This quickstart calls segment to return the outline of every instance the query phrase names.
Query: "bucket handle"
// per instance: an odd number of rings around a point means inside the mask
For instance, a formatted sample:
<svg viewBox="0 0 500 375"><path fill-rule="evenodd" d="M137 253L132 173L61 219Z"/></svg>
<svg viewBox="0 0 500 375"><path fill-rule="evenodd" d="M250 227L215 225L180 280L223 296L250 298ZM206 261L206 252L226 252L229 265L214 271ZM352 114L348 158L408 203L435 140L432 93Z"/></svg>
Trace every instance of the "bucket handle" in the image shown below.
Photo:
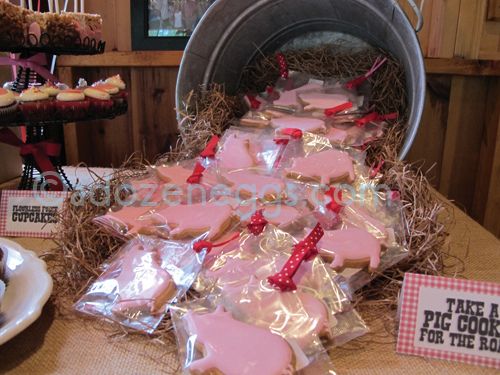
<svg viewBox="0 0 500 375"><path fill-rule="evenodd" d="M422 10L425 0L421 0L420 5L420 7L416 4L414 0L406 0L407 2L410 6L415 14L417 18L417 21L415 27L414 25L415 32L417 32L421 31L424 22L421 10Z"/></svg>

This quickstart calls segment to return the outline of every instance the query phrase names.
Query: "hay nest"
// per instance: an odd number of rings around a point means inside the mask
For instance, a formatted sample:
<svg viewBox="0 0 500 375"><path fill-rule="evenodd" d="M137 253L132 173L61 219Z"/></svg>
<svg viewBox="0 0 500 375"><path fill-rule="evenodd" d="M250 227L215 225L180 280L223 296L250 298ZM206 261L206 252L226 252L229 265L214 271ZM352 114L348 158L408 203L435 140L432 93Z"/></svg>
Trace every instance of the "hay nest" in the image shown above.
<svg viewBox="0 0 500 375"><path fill-rule="evenodd" d="M389 129L386 137L371 146L367 151L367 162L372 163L382 157L385 161L383 182L392 188L400 191L403 204L405 234L409 255L404 261L378 275L370 284L357 293L355 303L364 318L376 329L370 340L382 337L386 340L393 340L396 326L394 322L398 296L405 272L439 275L444 273L444 260L448 256L444 250L448 233L442 219L449 220L444 206L435 196L429 183L422 172L417 168L400 161L397 156L405 135L405 126L395 122ZM90 200L84 197L82 206L64 205L60 227L56 235L57 247L45 256L54 279L54 299L64 313L80 297L90 283L99 274L99 264L117 250L122 243L94 224L92 218L104 212L108 207L95 207ZM239 96L226 96L223 85L212 85L188 96L179 112L181 116L179 141L176 148L159 159L163 162L191 158L198 154L213 134L221 134L245 109ZM335 48L330 46L298 51L290 51L285 54L290 68L317 77L343 79L361 74L371 67L376 58L385 52L373 48L362 51L335 53ZM398 111L404 120L407 110L404 71L399 62L388 55L388 63L370 79L373 94L372 99L378 112L383 113ZM258 91L275 82L279 75L277 64L272 57L264 57L245 70L241 84L241 92ZM135 161L125 165L116 172L109 184L113 186L145 169L145 164ZM152 338L165 343L169 349L174 343L168 318ZM98 180L86 190L98 196L102 194L102 181ZM126 332L121 327L115 332Z"/></svg>

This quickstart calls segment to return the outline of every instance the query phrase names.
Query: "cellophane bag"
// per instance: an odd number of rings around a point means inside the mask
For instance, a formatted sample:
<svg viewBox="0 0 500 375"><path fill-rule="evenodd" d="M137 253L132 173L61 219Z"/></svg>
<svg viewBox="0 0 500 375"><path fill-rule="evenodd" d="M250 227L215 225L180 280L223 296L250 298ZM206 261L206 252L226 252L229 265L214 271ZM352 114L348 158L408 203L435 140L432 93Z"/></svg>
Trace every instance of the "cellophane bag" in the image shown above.
<svg viewBox="0 0 500 375"><path fill-rule="evenodd" d="M333 217L334 226L325 232L325 236L319 244L320 252L326 262L338 271L340 276L340 283L343 277L349 289L352 293L370 282L379 273L396 264L408 256L408 252L405 241L402 214L402 203L394 195L392 191L369 180L355 189L344 189L340 195L335 196L337 211L333 212L326 206L332 201L332 197L326 197L324 204L319 206L316 211L320 216ZM355 267L345 266L341 263L348 264L353 262Z"/></svg>
<svg viewBox="0 0 500 375"><path fill-rule="evenodd" d="M307 374L335 374L331 360L324 349L312 355L308 356L295 345L269 329L244 322L238 319L221 305L217 295L178 304L170 311L177 339L183 374L207 373L211 371L228 375L251 375L292 374L296 373Z"/></svg>
<svg viewBox="0 0 500 375"><path fill-rule="evenodd" d="M243 231L238 242L214 259L208 258L194 286L200 293L220 296L221 304L239 318L250 323L267 327L299 345L307 354L309 345L313 346L313 352L323 337L328 340L328 346L340 345L366 333L367 327L359 316L353 309L350 303L350 297L337 281L335 273L329 269L319 256L302 264L292 281L297 285L297 292L282 292L272 287L267 281L267 277L274 275L282 269L290 258L292 248L297 242L292 235L268 224L262 233L256 236L247 230Z"/></svg>
<svg viewBox="0 0 500 375"><path fill-rule="evenodd" d="M204 253L198 254L192 250L192 242L182 242L164 241L154 238L142 237L131 240L127 243L108 261L103 266L104 272L92 283L85 294L74 306L77 312L118 323L126 327L148 333L153 333L165 316L169 305L183 297L195 280L204 260Z"/></svg>
<svg viewBox="0 0 500 375"><path fill-rule="evenodd" d="M266 172L273 168L280 149L279 145L274 142L274 136L272 131L268 129L267 130L257 131L239 127L230 127L224 134L219 143L219 148L216 157L216 161L218 172L248 169L258 169Z"/></svg>
<svg viewBox="0 0 500 375"><path fill-rule="evenodd" d="M161 228L157 228L158 219L154 214L161 211L168 207L179 205L188 205L211 201L215 192L212 189L219 183L212 167L202 167L200 159L193 159L167 165L158 165L150 168L145 176L128 180L114 190L115 205L110 208L106 214L95 218L94 222L112 234L119 237L130 238L140 234L150 235L154 234L167 239L169 233ZM198 178L194 181L189 182L193 176Z"/></svg>

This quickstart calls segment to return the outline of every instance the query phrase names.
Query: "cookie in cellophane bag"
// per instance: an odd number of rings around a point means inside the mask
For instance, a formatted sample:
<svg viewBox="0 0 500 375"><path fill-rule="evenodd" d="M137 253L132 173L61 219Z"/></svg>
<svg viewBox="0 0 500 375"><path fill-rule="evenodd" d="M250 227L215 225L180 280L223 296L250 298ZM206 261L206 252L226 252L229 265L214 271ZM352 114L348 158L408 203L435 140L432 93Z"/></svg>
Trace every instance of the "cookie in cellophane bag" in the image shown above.
<svg viewBox="0 0 500 375"><path fill-rule="evenodd" d="M171 309L171 315L177 339L183 374L201 374L220 373L228 375L254 375L293 374L299 372L305 374L334 373L332 364L326 352L322 350L308 357L298 348L278 334L273 332L269 329L244 322L235 317L220 304L217 297L199 299L177 305Z"/></svg>
<svg viewBox="0 0 500 375"><path fill-rule="evenodd" d="M318 205L315 212L320 221L329 220L333 225L326 230L324 236L318 244L321 256L330 266L335 271L345 278L350 290L354 291L369 283L377 272L381 272L403 260L408 254L405 244L404 231L402 221L402 204L393 192L377 184L367 182L361 190L349 189L345 186L331 189L324 196L324 201Z"/></svg>
<svg viewBox="0 0 500 375"><path fill-rule="evenodd" d="M350 304L349 297L336 281L333 274L318 256L303 263L290 280L297 290L282 291L274 287L266 280L287 267L292 255L291 251L297 243L292 235L282 231L272 225L266 225L262 233L255 235L248 229L243 231L238 241L216 258L208 258L193 288L204 294L219 295L225 307L247 322L268 327L294 342L307 352L309 345L320 342L321 338L328 339L328 345L334 346L353 339L365 333L367 328Z"/></svg>
<svg viewBox="0 0 500 375"><path fill-rule="evenodd" d="M166 314L169 304L179 300L190 288L202 266L204 255L195 253L192 248L192 244L188 242L183 243L179 242L165 241L153 238L141 237L132 240L125 244L116 254L101 267L105 270L89 287L87 291L75 305L75 309L80 313L115 322L129 328L149 333L154 332Z"/></svg>

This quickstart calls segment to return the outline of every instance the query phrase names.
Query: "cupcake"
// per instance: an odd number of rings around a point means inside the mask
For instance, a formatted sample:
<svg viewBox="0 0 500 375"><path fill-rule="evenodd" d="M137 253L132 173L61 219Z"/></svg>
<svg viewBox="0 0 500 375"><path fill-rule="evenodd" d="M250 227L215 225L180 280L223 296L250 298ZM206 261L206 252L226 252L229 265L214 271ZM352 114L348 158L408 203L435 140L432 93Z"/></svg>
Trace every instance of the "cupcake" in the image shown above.
<svg viewBox="0 0 500 375"><path fill-rule="evenodd" d="M121 93L119 88L115 85L108 83L99 82L93 85L93 87L106 91L110 96L113 103L113 111L115 115L125 112L123 111L124 105L126 109L126 104L125 99L123 93Z"/></svg>
<svg viewBox="0 0 500 375"><path fill-rule="evenodd" d="M85 100L85 95L82 90L74 89L69 89L60 91L56 98L56 118L67 121L80 121L85 119L89 117L88 113L90 106L90 101Z"/></svg>
<svg viewBox="0 0 500 375"><path fill-rule="evenodd" d="M16 99L14 95L11 91L1 88L0 89L0 123L8 123L15 122L17 118L17 110L18 105Z"/></svg>
<svg viewBox="0 0 500 375"><path fill-rule="evenodd" d="M47 94L50 96L48 97L55 98L61 91L61 89L57 86L52 83L53 82L48 81L43 85L38 87L42 92Z"/></svg>
<svg viewBox="0 0 500 375"><path fill-rule="evenodd" d="M113 102L109 93L102 89L95 87L87 87L84 91L85 96L90 103L89 112L92 116L99 118L105 117L109 117L113 115Z"/></svg>
<svg viewBox="0 0 500 375"><path fill-rule="evenodd" d="M53 120L54 112L54 103L49 98L49 94L42 92L39 88L33 87L22 92L19 97L21 112L25 121L32 122L41 122Z"/></svg>

